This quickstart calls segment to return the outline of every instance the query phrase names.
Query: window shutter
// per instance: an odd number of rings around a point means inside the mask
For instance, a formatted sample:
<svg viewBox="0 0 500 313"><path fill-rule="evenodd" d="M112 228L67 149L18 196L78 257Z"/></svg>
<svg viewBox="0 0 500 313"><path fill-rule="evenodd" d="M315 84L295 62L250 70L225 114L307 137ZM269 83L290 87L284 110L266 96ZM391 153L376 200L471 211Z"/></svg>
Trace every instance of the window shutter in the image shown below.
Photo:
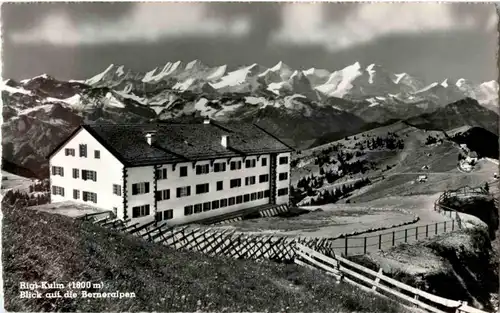
<svg viewBox="0 0 500 313"><path fill-rule="evenodd" d="M87 180L87 174L86 176L87 171L86 170L82 170L82 178L83 180Z"/></svg>
<svg viewBox="0 0 500 313"><path fill-rule="evenodd" d="M94 171L93 174L94 172L94 181L97 181L97 172Z"/></svg>
<svg viewBox="0 0 500 313"><path fill-rule="evenodd" d="M138 194L138 186L137 184L133 184L132 187L132 195L134 195Z"/></svg>
<svg viewBox="0 0 500 313"><path fill-rule="evenodd" d="M149 183L145 183L145 193L149 193Z"/></svg>
<svg viewBox="0 0 500 313"><path fill-rule="evenodd" d="M191 190L189 185L187 188L187 196L190 196Z"/></svg>
<svg viewBox="0 0 500 313"><path fill-rule="evenodd" d="M97 203L97 195L95 192L94 195L95 196L94 199L95 200L94 203Z"/></svg>
<svg viewBox="0 0 500 313"><path fill-rule="evenodd" d="M87 192L83 192L82 197L83 201L87 201Z"/></svg>

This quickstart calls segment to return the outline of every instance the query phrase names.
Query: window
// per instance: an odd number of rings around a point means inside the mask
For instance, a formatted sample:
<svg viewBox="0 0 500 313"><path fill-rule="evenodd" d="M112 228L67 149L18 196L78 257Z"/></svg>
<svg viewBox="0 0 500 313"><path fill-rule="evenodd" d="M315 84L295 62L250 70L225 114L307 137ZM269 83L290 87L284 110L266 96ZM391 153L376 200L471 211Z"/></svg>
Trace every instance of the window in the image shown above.
<svg viewBox="0 0 500 313"><path fill-rule="evenodd" d="M100 151L98 150L94 150L94 158L96 159L100 159Z"/></svg>
<svg viewBox="0 0 500 313"><path fill-rule="evenodd" d="M173 218L173 210L171 209L169 210L167 210L163 211L163 220L168 220Z"/></svg>
<svg viewBox="0 0 500 313"><path fill-rule="evenodd" d="M190 196L190 186L186 186L184 187L178 187L177 190L177 198L183 197Z"/></svg>
<svg viewBox="0 0 500 313"><path fill-rule="evenodd" d="M264 198L268 198L270 195L270 191L269 190L265 190L264 193Z"/></svg>
<svg viewBox="0 0 500 313"><path fill-rule="evenodd" d="M132 217L135 218L146 216L148 216L150 213L150 206L149 204L147 205L137 206L132 208Z"/></svg>
<svg viewBox="0 0 500 313"><path fill-rule="evenodd" d="M121 185L115 184L113 184L113 194L116 195L121 196Z"/></svg>
<svg viewBox="0 0 500 313"><path fill-rule="evenodd" d="M76 189L73 189L73 198L75 199L79 199L80 195L80 191Z"/></svg>
<svg viewBox="0 0 500 313"><path fill-rule="evenodd" d="M231 206L235 204L235 197L230 197L228 200L229 204L227 205Z"/></svg>
<svg viewBox="0 0 500 313"><path fill-rule="evenodd" d="M269 175L267 174L263 174L259 176L259 183L264 183L269 181Z"/></svg>
<svg viewBox="0 0 500 313"><path fill-rule="evenodd" d="M86 170L82 170L82 179L84 180L88 180L97 181L97 173L94 171Z"/></svg>
<svg viewBox="0 0 500 313"><path fill-rule="evenodd" d="M180 169L180 177L186 177L188 176L187 171L187 166L181 166Z"/></svg>
<svg viewBox="0 0 500 313"><path fill-rule="evenodd" d="M207 202L203 203L203 211L209 211L211 208L211 202Z"/></svg>
<svg viewBox="0 0 500 313"><path fill-rule="evenodd" d="M52 166L52 175L55 176L55 175L64 176L64 168L62 167L56 166Z"/></svg>
<svg viewBox="0 0 500 313"><path fill-rule="evenodd" d="M244 202L249 202L250 200L250 194L245 194L243 198L244 198Z"/></svg>
<svg viewBox="0 0 500 313"><path fill-rule="evenodd" d="M64 188L56 186L52 186L52 194L55 195L59 195L64 196Z"/></svg>
<svg viewBox="0 0 500 313"><path fill-rule="evenodd" d="M241 186L241 179L234 179L230 180L230 188L242 187Z"/></svg>
<svg viewBox="0 0 500 313"><path fill-rule="evenodd" d="M241 204L243 201L243 196L239 195L241 196L237 196L236 199L236 204Z"/></svg>
<svg viewBox="0 0 500 313"><path fill-rule="evenodd" d="M216 184L216 190L218 191L223 190L223 181L218 181Z"/></svg>
<svg viewBox="0 0 500 313"><path fill-rule="evenodd" d="M80 144L79 147L79 156L82 157L87 157L87 145L85 144Z"/></svg>
<svg viewBox="0 0 500 313"><path fill-rule="evenodd" d="M204 164L206 165L197 165L196 168L196 174L199 175L204 174L208 174L209 172L209 164Z"/></svg>
<svg viewBox="0 0 500 313"><path fill-rule="evenodd" d="M280 188L282 189L278 189L278 196L283 196L288 194L288 188Z"/></svg>
<svg viewBox="0 0 500 313"><path fill-rule="evenodd" d="M70 148L66 148L65 151L65 155L68 156L75 156L75 149Z"/></svg>
<svg viewBox="0 0 500 313"><path fill-rule="evenodd" d="M212 202L212 210L218 209L220 207L220 203L219 200L215 200L213 201Z"/></svg>
<svg viewBox="0 0 500 313"><path fill-rule="evenodd" d="M245 167L247 168L251 168L256 167L256 160L254 159L248 159L250 160L246 160L245 163Z"/></svg>
<svg viewBox="0 0 500 313"><path fill-rule="evenodd" d="M264 166L262 167L267 166L267 158L262 158L261 163L261 165Z"/></svg>
<svg viewBox="0 0 500 313"><path fill-rule="evenodd" d="M132 195L142 194L149 193L149 182L140 182L142 183L138 183L132 184Z"/></svg>
<svg viewBox="0 0 500 313"><path fill-rule="evenodd" d="M230 164L230 169L233 170L237 170L241 169L242 163L241 161L232 161Z"/></svg>
<svg viewBox="0 0 500 313"><path fill-rule="evenodd" d="M220 205L221 209L222 207L226 207L228 204L228 200L226 199L221 199L220 201Z"/></svg>
<svg viewBox="0 0 500 313"><path fill-rule="evenodd" d="M75 168L73 168L73 178L77 178L75 179L79 178L79 169Z"/></svg>
<svg viewBox="0 0 500 313"><path fill-rule="evenodd" d="M84 201L88 201L92 202L97 203L97 194L92 192L86 192L84 191L82 195L83 202Z"/></svg>
<svg viewBox="0 0 500 313"><path fill-rule="evenodd" d="M256 183L256 179L255 176L249 176L251 177L246 177L245 180L245 185L252 185Z"/></svg>
<svg viewBox="0 0 500 313"><path fill-rule="evenodd" d="M288 173L279 173L279 179L280 181L287 180L288 178Z"/></svg>
<svg viewBox="0 0 500 313"><path fill-rule="evenodd" d="M157 169L156 172L156 179L158 180L162 180L167 179L167 169L165 168L161 169Z"/></svg>
<svg viewBox="0 0 500 313"><path fill-rule="evenodd" d="M156 192L156 200L158 201L169 200L170 198L170 190L168 189L164 189L166 190L160 190Z"/></svg>
<svg viewBox="0 0 500 313"><path fill-rule="evenodd" d="M264 196L264 192L263 191L259 191L257 194L257 198L260 199L262 199Z"/></svg>
<svg viewBox="0 0 500 313"><path fill-rule="evenodd" d="M209 184L207 183L203 184L200 184L196 185L196 194L201 194L210 192L209 191Z"/></svg>
<svg viewBox="0 0 500 313"><path fill-rule="evenodd" d="M202 212L202 204L195 204L194 207L194 213L198 213Z"/></svg>
<svg viewBox="0 0 500 313"><path fill-rule="evenodd" d="M222 172L226 171L226 163L214 163L214 172Z"/></svg>
<svg viewBox="0 0 500 313"><path fill-rule="evenodd" d="M255 192L250 195L250 200L253 201L257 199L257 192L256 194Z"/></svg>
<svg viewBox="0 0 500 313"><path fill-rule="evenodd" d="M280 157L279 159L279 163L280 165L284 164L288 164L288 157Z"/></svg>
<svg viewBox="0 0 500 313"><path fill-rule="evenodd" d="M184 211L184 215L192 215L193 213L193 206L191 205L187 205L189 206L185 206Z"/></svg>

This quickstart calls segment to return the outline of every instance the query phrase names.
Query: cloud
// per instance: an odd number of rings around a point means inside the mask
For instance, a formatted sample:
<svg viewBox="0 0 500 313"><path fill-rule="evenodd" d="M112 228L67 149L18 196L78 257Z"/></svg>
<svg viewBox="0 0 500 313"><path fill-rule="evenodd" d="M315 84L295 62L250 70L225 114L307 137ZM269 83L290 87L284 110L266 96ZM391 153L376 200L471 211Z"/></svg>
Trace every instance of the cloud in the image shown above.
<svg viewBox="0 0 500 313"><path fill-rule="evenodd" d="M64 10L51 11L33 27L29 29L15 31L6 35L15 43L46 43L57 45L72 46L80 44L101 44L123 42L133 42L156 41L163 38L193 36L212 36L239 37L249 33L252 25L250 19L241 15L235 18L207 17L205 3L137 3L131 11L119 18L112 20L96 18L74 19Z"/></svg>
<svg viewBox="0 0 500 313"><path fill-rule="evenodd" d="M284 44L309 45L311 44L320 45L331 51L341 50L357 44L365 43L390 34L414 34L438 31L451 31L471 29L481 29L485 31L490 31L496 28L497 17L493 6L479 5L481 9L468 12L462 8L457 11L455 4L423 3L370 3L358 4L343 7L343 18L330 20L335 4L321 3L295 3L293 4L286 4L282 12L282 26L271 36L273 43ZM324 9L329 6L329 10Z"/></svg>

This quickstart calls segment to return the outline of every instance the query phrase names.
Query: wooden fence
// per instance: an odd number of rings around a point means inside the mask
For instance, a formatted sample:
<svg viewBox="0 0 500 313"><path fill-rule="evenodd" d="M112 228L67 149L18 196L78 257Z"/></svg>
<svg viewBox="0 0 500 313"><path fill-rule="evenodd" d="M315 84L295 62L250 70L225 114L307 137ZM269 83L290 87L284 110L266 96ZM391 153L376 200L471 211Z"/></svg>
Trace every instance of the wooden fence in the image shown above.
<svg viewBox="0 0 500 313"><path fill-rule="evenodd" d="M426 292L393 279L384 275L382 269L376 271L369 269L347 259L334 254L327 256L319 252L300 244L296 244L295 249L297 250L295 263L307 267L324 271L328 274L335 277L338 282L346 282L369 292L373 292L385 296L406 302L431 312L440 313L444 313L453 311L457 313L485 313L487 312L468 306L466 302L448 299Z"/></svg>
<svg viewBox="0 0 500 313"><path fill-rule="evenodd" d="M358 255L391 248L399 244L410 243L426 238L457 230L462 227L461 223L454 220L418 226L409 227L398 231L390 231L376 235L362 236L358 235L335 238L320 238L289 236L281 236L274 234L253 234L238 232L234 230L210 226L191 225L171 227L164 223L151 222L143 225L129 224L130 221L121 221L103 212L89 214L82 218L101 226L141 237L147 241L160 243L173 248L201 252L205 254L224 256L243 259L268 259L287 262L293 262L295 255L294 245L298 243L321 252L326 255L338 254L349 255Z"/></svg>

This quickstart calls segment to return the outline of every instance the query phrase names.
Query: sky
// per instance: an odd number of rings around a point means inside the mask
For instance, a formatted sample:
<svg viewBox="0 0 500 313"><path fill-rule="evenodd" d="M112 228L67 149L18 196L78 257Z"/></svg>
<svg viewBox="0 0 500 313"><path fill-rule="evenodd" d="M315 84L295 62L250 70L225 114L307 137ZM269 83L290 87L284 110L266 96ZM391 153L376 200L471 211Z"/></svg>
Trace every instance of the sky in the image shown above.
<svg viewBox="0 0 500 313"><path fill-rule="evenodd" d="M497 16L493 4L426 3L211 3L207 2L181 3L152 3L138 2L106 3L82 3L4 3L1 9L3 78L23 79L46 73L61 80L89 78L107 68L109 64L122 65L131 70L145 72L171 61L180 60L186 62L197 59L210 66L226 64L231 68L257 63L270 67L281 61L296 69L321 68L333 71L357 62L364 66L374 63L396 73L405 72L429 82L440 80L466 78L475 82L497 79Z"/></svg>

